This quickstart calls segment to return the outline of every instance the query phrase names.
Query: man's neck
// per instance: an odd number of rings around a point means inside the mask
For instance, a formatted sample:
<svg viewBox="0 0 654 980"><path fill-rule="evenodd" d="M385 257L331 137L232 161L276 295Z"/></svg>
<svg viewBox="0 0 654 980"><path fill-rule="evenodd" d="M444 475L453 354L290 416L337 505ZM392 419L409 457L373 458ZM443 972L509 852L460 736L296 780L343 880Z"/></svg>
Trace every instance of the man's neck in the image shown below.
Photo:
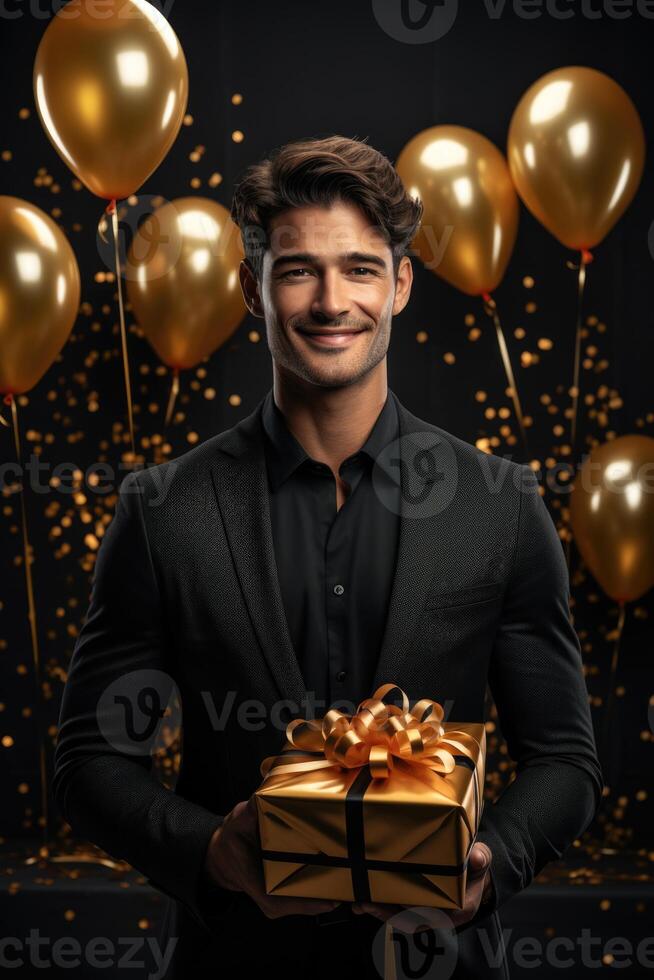
<svg viewBox="0 0 654 980"><path fill-rule="evenodd" d="M287 426L311 458L328 464L336 475L342 461L358 451L365 443L385 403L388 394L386 364L385 359L357 383L335 388L312 386L274 370L273 392L276 405L283 413Z"/></svg>

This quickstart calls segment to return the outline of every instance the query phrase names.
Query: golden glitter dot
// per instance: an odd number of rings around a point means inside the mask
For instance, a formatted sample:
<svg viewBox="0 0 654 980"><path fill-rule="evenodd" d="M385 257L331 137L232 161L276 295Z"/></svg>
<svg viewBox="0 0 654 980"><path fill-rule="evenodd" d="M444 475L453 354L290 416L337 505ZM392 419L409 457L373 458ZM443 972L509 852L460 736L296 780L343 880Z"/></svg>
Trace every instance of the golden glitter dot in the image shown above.
<svg viewBox="0 0 654 980"><path fill-rule="evenodd" d="M481 335L481 330L477 327L473 327L468 333L468 339L472 342L478 340Z"/></svg>
<svg viewBox="0 0 654 980"><path fill-rule="evenodd" d="M183 119L183 125L187 126L191 126L194 122L193 117L191 114L186 114Z"/></svg>
<svg viewBox="0 0 654 980"><path fill-rule="evenodd" d="M510 415L510 411L507 407L503 407L501 408L500 408L498 413L499 417L505 419L509 417Z"/></svg>
<svg viewBox="0 0 654 980"><path fill-rule="evenodd" d="M240 143L244 140L244 136L243 132L239 130L234 130L231 135L234 143Z"/></svg>
<svg viewBox="0 0 654 980"><path fill-rule="evenodd" d="M200 187L202 183L201 179L197 177L193 177L190 182L191 188L192 186L195 190L196 189Z"/></svg>
<svg viewBox="0 0 654 980"><path fill-rule="evenodd" d="M27 108L21 108L18 114L20 119L25 119L29 118L30 114L30 110Z"/></svg>
<svg viewBox="0 0 654 980"><path fill-rule="evenodd" d="M24 795L28 793L29 791L29 785L26 783L20 783L17 788L19 794Z"/></svg>
<svg viewBox="0 0 654 980"><path fill-rule="evenodd" d="M234 394L229 396L228 401L231 406L235 407L240 405L242 400L240 395Z"/></svg>
<svg viewBox="0 0 654 980"><path fill-rule="evenodd" d="M214 172L210 177L208 181L210 187L214 187L218 186L222 181L222 176L219 172Z"/></svg>
<svg viewBox="0 0 654 980"><path fill-rule="evenodd" d="M242 94L238 93L234 93L231 98L231 100L232 104L237 105L241 105L243 101L243 97Z"/></svg>
<svg viewBox="0 0 654 980"><path fill-rule="evenodd" d="M514 337L519 340L523 339L526 335L525 329L521 327L517 327L514 331Z"/></svg>
<svg viewBox="0 0 654 980"><path fill-rule="evenodd" d="M213 400L215 398L216 394L216 390L212 388L208 388L204 390L204 395L205 399L209 400Z"/></svg>
<svg viewBox="0 0 654 980"><path fill-rule="evenodd" d="M525 276L522 281L525 288L530 289L534 287L535 281L532 276Z"/></svg>
<svg viewBox="0 0 654 980"><path fill-rule="evenodd" d="M485 418L486 418L490 420L495 418L496 414L496 410L492 407L488 407L485 411L484 414Z"/></svg>
<svg viewBox="0 0 654 980"><path fill-rule="evenodd" d="M537 342L539 349L544 350L551 350L553 347L553 341L548 338L539 338Z"/></svg>
<svg viewBox="0 0 654 980"><path fill-rule="evenodd" d="M537 305L535 302L531 301L526 304L525 305L525 311L530 314L535 312L537 309Z"/></svg>
<svg viewBox="0 0 654 980"><path fill-rule="evenodd" d="M443 356L443 360L448 364L453 364L457 361L454 353L450 352L446 352Z"/></svg>
<svg viewBox="0 0 654 980"><path fill-rule="evenodd" d="M150 928L150 924L148 919L146 918L141 918L138 922L138 927L143 930L145 930Z"/></svg>
<svg viewBox="0 0 654 980"><path fill-rule="evenodd" d="M257 343L259 342L261 338L259 332L256 330L252 330L248 332L248 338L250 342Z"/></svg>
<svg viewBox="0 0 654 980"><path fill-rule="evenodd" d="M640 803L648 798L648 794L646 790L639 790L635 795L636 801L637 799Z"/></svg>
<svg viewBox="0 0 654 980"><path fill-rule="evenodd" d="M464 321L465 325L468 326L472 326L475 324L476 320L475 316L470 313L465 316Z"/></svg>
<svg viewBox="0 0 654 980"><path fill-rule="evenodd" d="M197 377L202 379L206 377L207 373L206 368L202 367L199 367L196 371L196 375Z"/></svg>
<svg viewBox="0 0 654 980"><path fill-rule="evenodd" d="M8 748L14 746L14 740L11 735L6 735L2 737L1 742L2 746Z"/></svg>
<svg viewBox="0 0 654 980"><path fill-rule="evenodd" d="M600 901L600 906L599 906L602 911L606 911L610 909L611 907L611 900L607 899L604 899Z"/></svg>
<svg viewBox="0 0 654 980"><path fill-rule="evenodd" d="M482 402L486 401L487 397L487 392L486 392L482 390L478 390L475 394L475 398L478 402Z"/></svg>
<svg viewBox="0 0 654 980"><path fill-rule="evenodd" d="M26 665L22 664L18 664L16 668L16 672L21 676L25 676L28 673Z"/></svg>
<svg viewBox="0 0 654 980"><path fill-rule="evenodd" d="M87 534L84 538L84 542L87 547L92 550L97 550L99 547L99 542L97 538L94 534Z"/></svg>
<svg viewBox="0 0 654 980"><path fill-rule="evenodd" d="M201 154L196 151L192 151L189 155L189 160L194 163L195 163L199 162L201 158Z"/></svg>
<svg viewBox="0 0 654 980"><path fill-rule="evenodd" d="M521 354L521 364L523 367L527 367L533 363L534 358L531 352L527 351L523 351Z"/></svg>
<svg viewBox="0 0 654 980"><path fill-rule="evenodd" d="M420 330L416 335L416 339L418 343L425 343L428 339L428 334L425 330Z"/></svg>
<svg viewBox="0 0 654 980"><path fill-rule="evenodd" d="M192 431L187 434L187 441L192 444L197 443L199 439L199 435L195 432Z"/></svg>
<svg viewBox="0 0 654 980"><path fill-rule="evenodd" d="M5 161L11 161L12 157L12 152L9 150L4 150L2 153L2 160Z"/></svg>
<svg viewBox="0 0 654 980"><path fill-rule="evenodd" d="M67 909L66 911L65 909L64 916L65 920L69 922L74 920L76 915L75 911L71 909Z"/></svg>

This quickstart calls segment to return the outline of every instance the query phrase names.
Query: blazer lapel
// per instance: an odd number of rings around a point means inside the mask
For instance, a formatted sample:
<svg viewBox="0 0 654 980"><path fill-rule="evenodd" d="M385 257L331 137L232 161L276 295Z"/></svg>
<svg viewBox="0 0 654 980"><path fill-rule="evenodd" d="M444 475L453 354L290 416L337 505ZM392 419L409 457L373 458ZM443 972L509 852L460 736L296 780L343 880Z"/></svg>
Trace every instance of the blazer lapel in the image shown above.
<svg viewBox="0 0 654 980"><path fill-rule="evenodd" d="M450 503L457 480L457 465L454 451L439 429L411 414L395 396L399 418L399 455L388 459L384 453L378 462L400 487L400 525L397 560L386 624L373 684L373 689L386 682L403 683L412 635L430 589L432 593L447 576L455 544Z"/></svg>
<svg viewBox="0 0 654 980"><path fill-rule="evenodd" d="M253 626L281 698L296 701L299 706L305 694L305 686L288 627L277 572L269 506L266 465L259 418L263 400L251 414L223 435L219 445L224 455L212 462L212 478L237 574Z"/></svg>

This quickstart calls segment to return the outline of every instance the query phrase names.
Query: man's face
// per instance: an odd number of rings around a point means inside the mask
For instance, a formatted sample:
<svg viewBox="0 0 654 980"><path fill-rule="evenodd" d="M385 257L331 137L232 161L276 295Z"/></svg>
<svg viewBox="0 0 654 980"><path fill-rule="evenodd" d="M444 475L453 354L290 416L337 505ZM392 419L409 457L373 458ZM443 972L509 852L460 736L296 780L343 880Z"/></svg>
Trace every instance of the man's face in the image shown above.
<svg viewBox="0 0 654 980"><path fill-rule="evenodd" d="M386 355L390 340L392 317L403 309L408 300L412 279L411 261L406 257L401 260L396 281L393 275L391 248L359 208L349 203L339 202L328 208L313 206L291 209L274 217L269 230L269 246L264 257L261 282L257 283L246 264L241 264L241 283L250 312L265 319L269 347L276 366L314 385L334 387L352 384L372 370Z"/></svg>

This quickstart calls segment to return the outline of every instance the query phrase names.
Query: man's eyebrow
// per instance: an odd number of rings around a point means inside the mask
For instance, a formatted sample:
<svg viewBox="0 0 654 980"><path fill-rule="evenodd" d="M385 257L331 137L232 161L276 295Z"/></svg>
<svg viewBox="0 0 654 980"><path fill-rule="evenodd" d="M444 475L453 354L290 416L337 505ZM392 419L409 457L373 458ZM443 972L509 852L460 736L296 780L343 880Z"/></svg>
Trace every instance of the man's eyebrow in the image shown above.
<svg viewBox="0 0 654 980"><path fill-rule="evenodd" d="M338 256L339 260L343 262L356 262L373 264L378 266L383 269L387 269L387 263L382 257L372 253L368 253L357 251L352 251ZM311 253L294 253L280 256L273 261L271 272L274 271L282 265L290 263L305 263L320 266L321 262L319 258Z"/></svg>

